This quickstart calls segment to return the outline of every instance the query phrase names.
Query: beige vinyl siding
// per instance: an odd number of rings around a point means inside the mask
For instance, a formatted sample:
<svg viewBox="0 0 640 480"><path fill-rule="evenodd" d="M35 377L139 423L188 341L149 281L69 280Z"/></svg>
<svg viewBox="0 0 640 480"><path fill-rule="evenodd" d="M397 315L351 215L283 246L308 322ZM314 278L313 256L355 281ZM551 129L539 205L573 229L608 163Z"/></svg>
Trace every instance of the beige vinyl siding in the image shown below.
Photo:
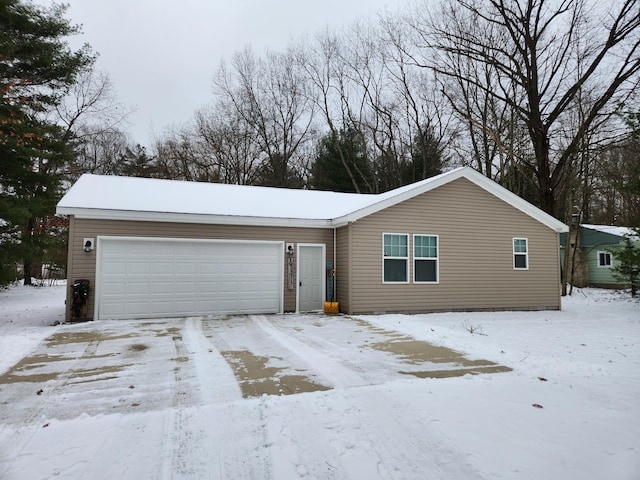
<svg viewBox="0 0 640 480"><path fill-rule="evenodd" d="M336 286L337 300L340 304L340 312L349 312L349 278L350 273L349 262L349 226L336 229Z"/></svg>
<svg viewBox="0 0 640 480"><path fill-rule="evenodd" d="M96 250L89 253L83 252L83 239L101 236L151 237L170 238L247 240L270 241L279 241L293 243L303 243L326 244L326 259L333 259L333 229L311 228L276 227L196 224L180 223L84 219L71 217L70 226L69 257L69 269L68 273L69 285L77 279L90 279L92 291L89 298L88 307L89 317L93 319L96 264ZM296 307L296 262L293 263L294 289L288 289L287 280L287 263L289 256L285 254L284 277L284 311L295 311ZM67 290L67 318L70 318L71 288Z"/></svg>
<svg viewBox="0 0 640 480"><path fill-rule="evenodd" d="M354 313L403 312L422 312L448 310L539 309L556 309L560 308L558 234L532 218L495 197L466 179L459 179L441 187L376 213L352 224L352 239L349 257L351 268L351 301L347 311ZM410 240L409 284L382 284L382 233L408 233ZM439 284L413 284L413 234L439 235ZM528 270L513 270L513 237L528 238Z"/></svg>

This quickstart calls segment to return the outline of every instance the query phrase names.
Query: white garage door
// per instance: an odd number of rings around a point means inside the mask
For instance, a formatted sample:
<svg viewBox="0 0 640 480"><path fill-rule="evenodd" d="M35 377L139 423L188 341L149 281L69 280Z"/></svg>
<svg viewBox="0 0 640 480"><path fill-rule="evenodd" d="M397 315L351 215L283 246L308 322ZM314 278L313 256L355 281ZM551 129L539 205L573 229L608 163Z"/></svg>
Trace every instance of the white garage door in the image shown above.
<svg viewBox="0 0 640 480"><path fill-rule="evenodd" d="M283 244L279 242L202 241L175 239L109 238L99 238L96 293L97 294L97 319L116 319L178 317L218 314L277 313L282 312L283 280Z"/></svg>

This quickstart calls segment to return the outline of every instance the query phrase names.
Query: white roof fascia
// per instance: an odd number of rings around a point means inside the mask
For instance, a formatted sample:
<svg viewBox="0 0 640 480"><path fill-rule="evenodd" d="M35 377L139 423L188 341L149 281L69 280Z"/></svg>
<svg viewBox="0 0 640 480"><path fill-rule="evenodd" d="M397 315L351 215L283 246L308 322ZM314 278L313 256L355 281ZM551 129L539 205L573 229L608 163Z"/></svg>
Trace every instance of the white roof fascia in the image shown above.
<svg viewBox="0 0 640 480"><path fill-rule="evenodd" d="M339 227L358 220L379 211L439 187L460 178L465 178L507 203L555 231L559 233L568 231L568 226L526 201L470 167L462 167L421 182L411 189L406 189L396 195L346 215L333 220L333 225Z"/></svg>
<svg viewBox="0 0 640 480"><path fill-rule="evenodd" d="M164 222L181 223L239 225L250 226L293 227L318 228L332 228L332 222L327 219L302 219L294 218L254 217L223 215L211 215L180 213L156 212L147 212L120 210L91 209L71 207L58 207L55 213L66 215L73 215L77 218L84 219L120 220L135 221Z"/></svg>

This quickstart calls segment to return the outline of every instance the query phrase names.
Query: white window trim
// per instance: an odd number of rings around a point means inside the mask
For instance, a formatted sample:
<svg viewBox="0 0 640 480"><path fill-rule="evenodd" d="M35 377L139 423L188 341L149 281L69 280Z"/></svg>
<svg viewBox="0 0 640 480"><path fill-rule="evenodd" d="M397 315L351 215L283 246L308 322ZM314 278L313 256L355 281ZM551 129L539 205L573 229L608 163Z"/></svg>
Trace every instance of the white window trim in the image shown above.
<svg viewBox="0 0 640 480"><path fill-rule="evenodd" d="M440 277L439 270L439 260L440 246L439 235L431 234L413 234L412 254L413 262L413 283L418 284L439 284ZM415 264L416 260L436 260L436 281L419 281L415 279L416 271ZM436 237L436 250L437 254L436 257L415 257L415 240L417 236L424 237Z"/></svg>
<svg viewBox="0 0 640 480"><path fill-rule="evenodd" d="M514 270L529 270L529 245L528 238L522 237L513 237L512 242L512 265ZM526 243L526 252L522 253L523 252L515 252L515 244L516 240L524 240ZM524 255L525 257L526 267L516 267L516 255Z"/></svg>
<svg viewBox="0 0 640 480"><path fill-rule="evenodd" d="M598 268L605 268L609 269L612 267L613 259L611 252L603 251L598 251L597 254L597 264ZM604 254L609 256L610 261L609 265L602 265L600 262L600 254Z"/></svg>
<svg viewBox="0 0 640 480"><path fill-rule="evenodd" d="M407 233L403 233L383 232L382 235L382 253L381 251L382 259L381 263L382 269L382 283L391 285L404 284L410 284L410 266L409 261L411 257L411 252L410 235ZM401 257L385 256L384 251L384 239L385 235L399 235L406 236L407 240L407 257ZM384 276L385 271L384 262L385 259L405 260L406 264L406 281L385 281Z"/></svg>

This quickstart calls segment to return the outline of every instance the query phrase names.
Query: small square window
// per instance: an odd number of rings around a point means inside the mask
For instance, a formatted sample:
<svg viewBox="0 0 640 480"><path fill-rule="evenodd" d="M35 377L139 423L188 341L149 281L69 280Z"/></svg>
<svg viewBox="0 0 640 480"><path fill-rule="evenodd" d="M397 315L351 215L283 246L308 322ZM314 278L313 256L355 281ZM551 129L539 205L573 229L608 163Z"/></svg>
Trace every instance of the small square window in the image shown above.
<svg viewBox="0 0 640 480"><path fill-rule="evenodd" d="M598 252L598 267L609 268L611 267L612 263L612 257L611 253L607 252L603 252L602 251Z"/></svg>
<svg viewBox="0 0 640 480"><path fill-rule="evenodd" d="M524 270L528 269L528 239L524 238L513 238L513 268L517 270Z"/></svg>

